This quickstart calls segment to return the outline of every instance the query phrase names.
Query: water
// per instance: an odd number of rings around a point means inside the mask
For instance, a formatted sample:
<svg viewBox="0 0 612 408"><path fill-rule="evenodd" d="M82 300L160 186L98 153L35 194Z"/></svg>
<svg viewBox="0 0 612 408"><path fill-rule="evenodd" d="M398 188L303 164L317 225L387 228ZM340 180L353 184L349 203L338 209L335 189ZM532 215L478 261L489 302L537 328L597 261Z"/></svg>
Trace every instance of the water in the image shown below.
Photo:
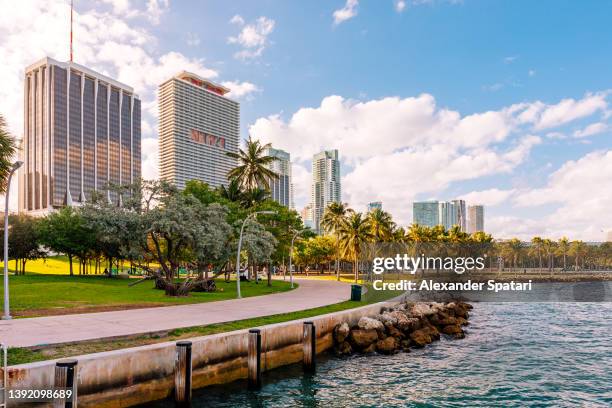
<svg viewBox="0 0 612 408"><path fill-rule="evenodd" d="M612 407L612 303L507 303L503 304L477 303L471 314L466 338L461 340L442 340L420 350L388 356L319 357L317 371L313 377L303 377L299 364L264 373L264 386L260 392L247 392L244 381L194 391L194 407L466 407L527 407L572 407ZM162 401L157 407L171 407L171 403Z"/></svg>

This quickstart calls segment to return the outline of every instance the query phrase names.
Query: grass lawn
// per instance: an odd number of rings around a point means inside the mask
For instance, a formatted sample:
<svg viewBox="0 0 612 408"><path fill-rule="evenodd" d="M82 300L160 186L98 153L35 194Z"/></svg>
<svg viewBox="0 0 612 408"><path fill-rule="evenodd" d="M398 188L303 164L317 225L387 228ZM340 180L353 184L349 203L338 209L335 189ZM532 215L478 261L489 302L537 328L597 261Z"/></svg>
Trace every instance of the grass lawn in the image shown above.
<svg viewBox="0 0 612 408"><path fill-rule="evenodd" d="M165 333L121 339L109 339L97 341L90 341L71 344L60 345L56 347L47 347L43 349L13 348L8 349L8 365L14 365L46 360L64 358L87 354L139 346L169 341L175 341L183 339L255 327L310 317L359 307L389 299L402 293L401 292L377 291L369 289L360 302L346 301L335 304L301 311L273 315L230 322L178 329Z"/></svg>
<svg viewBox="0 0 612 408"><path fill-rule="evenodd" d="M96 275L48 275L33 273L20 276L9 275L11 313L16 317L29 317L49 315L80 313L142 307L147 307L206 302L236 298L236 281L227 283L223 280L216 280L218 290L212 293L194 292L187 297L174 298L165 296L163 291L154 289L153 280L143 282L131 287L127 286L135 279L122 279ZM241 282L241 293L243 297L255 296L291 290L289 282L273 280L270 288L265 281L256 284L252 282ZM0 294L0 300L4 297Z"/></svg>

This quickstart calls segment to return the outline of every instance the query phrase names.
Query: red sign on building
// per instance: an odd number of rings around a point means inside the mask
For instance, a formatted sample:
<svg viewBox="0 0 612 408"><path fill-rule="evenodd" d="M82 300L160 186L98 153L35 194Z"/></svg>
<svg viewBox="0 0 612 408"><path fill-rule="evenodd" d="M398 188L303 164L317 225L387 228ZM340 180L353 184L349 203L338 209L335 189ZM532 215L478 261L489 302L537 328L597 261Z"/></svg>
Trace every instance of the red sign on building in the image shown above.
<svg viewBox="0 0 612 408"><path fill-rule="evenodd" d="M201 144L205 144L225 149L225 138L216 136L209 134L193 129L191 131L191 139L196 142Z"/></svg>

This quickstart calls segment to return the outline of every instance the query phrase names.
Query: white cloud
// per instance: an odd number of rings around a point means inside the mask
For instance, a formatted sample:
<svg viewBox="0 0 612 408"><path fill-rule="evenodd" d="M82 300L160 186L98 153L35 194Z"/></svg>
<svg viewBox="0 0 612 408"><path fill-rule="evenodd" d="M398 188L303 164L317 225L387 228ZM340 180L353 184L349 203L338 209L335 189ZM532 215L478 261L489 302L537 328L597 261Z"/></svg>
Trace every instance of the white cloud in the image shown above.
<svg viewBox="0 0 612 408"><path fill-rule="evenodd" d="M192 32L188 32L186 36L186 41L187 45L192 46L197 46L199 45L201 41L199 35L196 33Z"/></svg>
<svg viewBox="0 0 612 408"><path fill-rule="evenodd" d="M515 56L508 56L503 59L505 60L503 60L505 64L510 64L514 62L518 59L518 56L514 55Z"/></svg>
<svg viewBox="0 0 612 408"><path fill-rule="evenodd" d="M335 10L333 13L334 23L336 26L350 19L355 17L358 13L357 8L359 4L359 0L347 0L343 8Z"/></svg>
<svg viewBox="0 0 612 408"><path fill-rule="evenodd" d="M577 138L581 138L590 136L600 134L609 130L610 126L606 123L600 122L596 122L598 123L593 123L586 126L585 128L575 131L573 135Z"/></svg>
<svg viewBox="0 0 612 408"><path fill-rule="evenodd" d="M253 23L247 24L241 16L235 15L229 22L243 27L237 36L230 36L227 43L236 44L243 48L234 54L235 58L243 60L256 58L262 55L263 52L269 43L268 37L273 31L275 27L275 22L274 20L264 16L257 18Z"/></svg>
<svg viewBox="0 0 612 408"><path fill-rule="evenodd" d="M230 89L230 93L227 94L228 97L236 99L247 97L253 93L262 91L254 84L249 82L231 81L225 81L220 84Z"/></svg>
<svg viewBox="0 0 612 408"><path fill-rule="evenodd" d="M404 0L396 0L395 3L395 10L399 13L403 12L405 10L406 6L406 1Z"/></svg>
<svg viewBox="0 0 612 408"><path fill-rule="evenodd" d="M514 189L505 190L501 190L496 188L492 188L487 190L475 191L470 192L459 197L459 199L463 199L470 205L474 204L478 204L486 206L496 206L509 201L510 197L515 193Z"/></svg>
<svg viewBox="0 0 612 408"><path fill-rule="evenodd" d="M576 100L571 98L565 99L554 105L549 105L543 108L535 125L536 130L552 128L568 123L577 119L587 117L599 111L605 111L608 105L606 99L607 93L601 92L602 93L588 94L581 100Z"/></svg>

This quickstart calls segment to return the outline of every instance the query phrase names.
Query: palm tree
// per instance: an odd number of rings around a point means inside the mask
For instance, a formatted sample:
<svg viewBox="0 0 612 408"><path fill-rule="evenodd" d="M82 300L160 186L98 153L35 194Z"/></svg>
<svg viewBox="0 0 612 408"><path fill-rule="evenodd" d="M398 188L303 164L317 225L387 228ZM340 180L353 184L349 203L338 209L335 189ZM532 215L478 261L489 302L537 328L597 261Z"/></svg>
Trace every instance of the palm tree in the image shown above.
<svg viewBox="0 0 612 408"><path fill-rule="evenodd" d="M336 263L335 267L337 280L339 280L339 260L340 256L339 251L339 229L346 220L347 215L353 213L353 210L348 207L347 204L336 202L332 202L325 208L323 216L321 220L321 226L325 232L334 234L336 237Z"/></svg>
<svg viewBox="0 0 612 408"><path fill-rule="evenodd" d="M239 149L239 153L227 152L227 156L237 159L238 165L228 172L228 179L237 181L242 189L249 190L257 188L270 189L269 181L280 177L268 167L276 158L272 156L268 156L264 154L265 150L271 147L271 144L261 145L258 140L252 140L250 136L247 141L245 150Z"/></svg>
<svg viewBox="0 0 612 408"><path fill-rule="evenodd" d="M265 201L270 195L268 191L264 189L260 188L254 188L244 191L242 194L241 200L244 207L246 208L250 208L261 202Z"/></svg>
<svg viewBox="0 0 612 408"><path fill-rule="evenodd" d="M339 244L342 250L343 256L353 260L353 266L355 278L355 282L357 282L359 273L358 267L358 263L362 245L372 240L371 227L367 219L360 213L351 213L345 221L343 222L338 230Z"/></svg>
<svg viewBox="0 0 612 408"><path fill-rule="evenodd" d="M533 254L537 255L539 262L539 269L541 272L542 266L542 259L543 239L537 236L532 238L531 243L532 244L531 251Z"/></svg>
<svg viewBox="0 0 612 408"><path fill-rule="evenodd" d="M569 252L570 247L570 243L568 238L567 237L563 237L558 241L558 245L557 249L559 254L563 256L563 270L566 271L567 267L566 261L568 252Z"/></svg>
<svg viewBox="0 0 612 408"><path fill-rule="evenodd" d="M2 115L0 115L0 193L5 192L7 187L7 178L13 166L12 158L15 153L16 147L15 141L8 131L6 123Z"/></svg>
<svg viewBox="0 0 612 408"><path fill-rule="evenodd" d="M228 186L222 185L218 188L219 195L223 198L233 202L240 202L243 198L243 193L240 187L239 182L235 179L229 181Z"/></svg>
<svg viewBox="0 0 612 408"><path fill-rule="evenodd" d="M579 268L579 259L582 258L583 262L583 266L584 264L584 257L586 256L587 250L587 245L582 241L577 240L579 241L572 241L570 244L570 254L574 256L575 258L575 270L577 271Z"/></svg>
<svg viewBox="0 0 612 408"><path fill-rule="evenodd" d="M379 208L376 208L369 212L366 217L370 225L372 235L375 241L379 242L388 241L392 239L393 235L393 231L395 227L395 223L393 222L392 217L388 212L386 212Z"/></svg>
<svg viewBox="0 0 612 408"><path fill-rule="evenodd" d="M554 268L554 259L555 247L556 243L549 239L547 238L542 241L542 244L543 250L547 257L547 264L548 270L552 272Z"/></svg>

